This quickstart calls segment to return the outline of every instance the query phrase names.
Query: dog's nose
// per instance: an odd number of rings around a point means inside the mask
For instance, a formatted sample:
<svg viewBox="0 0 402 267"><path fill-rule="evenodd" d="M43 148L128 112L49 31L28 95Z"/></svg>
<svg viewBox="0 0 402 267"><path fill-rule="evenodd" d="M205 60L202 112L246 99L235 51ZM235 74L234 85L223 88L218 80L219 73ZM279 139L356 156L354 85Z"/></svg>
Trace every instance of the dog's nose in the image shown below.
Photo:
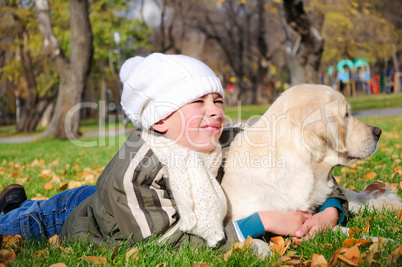
<svg viewBox="0 0 402 267"><path fill-rule="evenodd" d="M382 132L382 130L380 128L376 127L374 127L373 132L374 135L378 138L379 138Z"/></svg>

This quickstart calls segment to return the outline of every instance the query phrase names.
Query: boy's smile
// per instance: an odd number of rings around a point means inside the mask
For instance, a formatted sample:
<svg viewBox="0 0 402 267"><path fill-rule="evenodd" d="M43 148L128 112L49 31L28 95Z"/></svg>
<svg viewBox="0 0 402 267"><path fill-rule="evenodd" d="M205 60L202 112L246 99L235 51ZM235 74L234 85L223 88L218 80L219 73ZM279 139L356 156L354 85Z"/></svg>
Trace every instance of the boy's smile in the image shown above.
<svg viewBox="0 0 402 267"><path fill-rule="evenodd" d="M153 128L158 131L163 133L165 137L175 141L179 144L190 148L200 152L210 152L216 148L220 136L223 130L225 119L223 108L223 100L222 96L216 93L211 93L199 98L198 98L182 107L166 118L153 125Z"/></svg>
<svg viewBox="0 0 402 267"><path fill-rule="evenodd" d="M208 132L213 135L220 133L221 126L220 123L212 123L208 124L201 126L201 130L202 129Z"/></svg>

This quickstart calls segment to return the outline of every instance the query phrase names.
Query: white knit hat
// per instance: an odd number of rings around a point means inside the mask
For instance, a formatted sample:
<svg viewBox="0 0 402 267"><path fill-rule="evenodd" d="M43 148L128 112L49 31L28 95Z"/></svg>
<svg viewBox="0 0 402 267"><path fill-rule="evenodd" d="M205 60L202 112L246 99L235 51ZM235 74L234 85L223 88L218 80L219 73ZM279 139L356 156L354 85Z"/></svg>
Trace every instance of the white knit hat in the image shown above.
<svg viewBox="0 0 402 267"><path fill-rule="evenodd" d="M127 116L137 128L141 128L150 129L153 124L165 118L178 109L196 99L210 93L217 93L224 97L224 91L220 81L209 67L197 59L182 55L167 55L159 53L154 53L144 58L137 56L129 59L122 65L120 73L120 78L123 84L123 91L121 101L122 108Z"/></svg>

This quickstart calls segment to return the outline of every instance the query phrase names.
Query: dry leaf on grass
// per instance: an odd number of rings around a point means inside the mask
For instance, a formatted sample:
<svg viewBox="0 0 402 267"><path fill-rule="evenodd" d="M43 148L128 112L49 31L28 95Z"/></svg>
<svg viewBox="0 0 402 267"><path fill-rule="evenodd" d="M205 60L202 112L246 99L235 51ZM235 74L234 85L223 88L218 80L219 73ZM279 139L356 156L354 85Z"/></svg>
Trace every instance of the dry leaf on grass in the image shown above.
<svg viewBox="0 0 402 267"><path fill-rule="evenodd" d="M365 181L372 180L376 177L377 174L374 172L368 172L364 175L364 179L367 180Z"/></svg>
<svg viewBox="0 0 402 267"><path fill-rule="evenodd" d="M107 259L105 257L95 256L84 256L79 258L78 259L78 260L82 260L90 263L99 264L105 264L107 263Z"/></svg>
<svg viewBox="0 0 402 267"><path fill-rule="evenodd" d="M67 267L67 265L63 263L56 263L49 266L50 267Z"/></svg>
<svg viewBox="0 0 402 267"><path fill-rule="evenodd" d="M402 170L398 170L394 172L393 172L390 177L390 179L393 179L396 175L401 176L402 176Z"/></svg>
<svg viewBox="0 0 402 267"><path fill-rule="evenodd" d="M126 254L125 257L127 262L128 261L134 261L138 260L139 256L139 254L138 256L139 251L137 247L135 247L130 249L129 249Z"/></svg>
<svg viewBox="0 0 402 267"><path fill-rule="evenodd" d="M29 178L16 178L16 183L19 184L23 184L31 180L31 177L27 177Z"/></svg>
<svg viewBox="0 0 402 267"><path fill-rule="evenodd" d="M60 239L58 235L52 235L54 236L50 237L48 241L51 247L54 248L58 248L60 245Z"/></svg>
<svg viewBox="0 0 402 267"><path fill-rule="evenodd" d="M68 189L68 183L62 183L64 184L60 184L59 190L64 190Z"/></svg>
<svg viewBox="0 0 402 267"><path fill-rule="evenodd" d="M269 245L271 249L274 253L276 255L283 256L291 243L291 240L289 239L284 240L282 236L272 237L271 240L270 245Z"/></svg>
<svg viewBox="0 0 402 267"><path fill-rule="evenodd" d="M33 200L45 200L50 199L48 197L44 196L43 196L39 193L34 197L30 199Z"/></svg>
<svg viewBox="0 0 402 267"><path fill-rule="evenodd" d="M38 258L45 257L48 250L46 247L45 249L36 251L33 255L33 257Z"/></svg>
<svg viewBox="0 0 402 267"><path fill-rule="evenodd" d="M311 265L311 261L304 261L302 257L292 256L283 256L278 260L278 264L281 266L300 266L298 267L305 266L309 266Z"/></svg>
<svg viewBox="0 0 402 267"><path fill-rule="evenodd" d="M347 250L346 250L344 254L339 254L337 257L344 262L345 262L353 266L358 266L360 259L360 254L359 247L358 249L359 244L357 244L355 245Z"/></svg>
<svg viewBox="0 0 402 267"><path fill-rule="evenodd" d="M230 256L231 256L234 251L237 252L246 250L247 254L251 248L252 243L253 241L251 237L249 235L243 244L243 242L237 242L234 244L232 249L227 252L223 255L225 261L227 261Z"/></svg>
<svg viewBox="0 0 402 267"><path fill-rule="evenodd" d="M194 267L209 267L209 265L207 263L203 262L198 262L195 264L191 266Z"/></svg>
<svg viewBox="0 0 402 267"><path fill-rule="evenodd" d="M81 182L73 181L69 181L68 184L68 189L77 188L83 185Z"/></svg>
<svg viewBox="0 0 402 267"><path fill-rule="evenodd" d="M350 186L346 188L346 189L354 191L356 191L356 187L352 185L350 185Z"/></svg>
<svg viewBox="0 0 402 267"><path fill-rule="evenodd" d="M358 228L350 228L349 231L349 235L350 237L354 237L360 235L362 231L362 229Z"/></svg>
<svg viewBox="0 0 402 267"><path fill-rule="evenodd" d="M349 248L354 246L357 245L361 245L371 243L371 239L356 239L352 238L350 239L345 239L343 242L343 247Z"/></svg>
<svg viewBox="0 0 402 267"><path fill-rule="evenodd" d="M399 261L402 255L402 245L399 245L396 249L389 254L387 259L390 266Z"/></svg>
<svg viewBox="0 0 402 267"><path fill-rule="evenodd" d="M111 256L111 257L112 262L118 250L121 245L122 244L118 244L114 249L114 250Z"/></svg>
<svg viewBox="0 0 402 267"><path fill-rule="evenodd" d="M329 263L329 266L336 266L339 258L338 259L338 255L340 255L346 251L347 251L347 248L341 247L342 248L338 248L334 253Z"/></svg>
<svg viewBox="0 0 402 267"><path fill-rule="evenodd" d="M1 249L0 252L0 264L4 264L6 265L11 263L16 260L16 255L14 251L11 249Z"/></svg>
<svg viewBox="0 0 402 267"><path fill-rule="evenodd" d="M53 187L54 186L50 183L46 183L44 186L45 189L47 190L51 190Z"/></svg>
<svg viewBox="0 0 402 267"><path fill-rule="evenodd" d="M372 244L371 244L368 250L369 252L375 254L373 253L381 252L380 248L381 246L381 244L377 242L376 242Z"/></svg>
<svg viewBox="0 0 402 267"><path fill-rule="evenodd" d="M311 262L311 267L324 267L328 266L328 264L324 256L322 255L317 254L313 254L313 256Z"/></svg>
<svg viewBox="0 0 402 267"><path fill-rule="evenodd" d="M12 249L17 252L19 251L21 246L24 242L25 240L19 235L14 235L16 236L10 235L6 235L8 236L3 237L2 242L2 248L5 249Z"/></svg>
<svg viewBox="0 0 402 267"><path fill-rule="evenodd" d="M37 160L39 159L35 159L30 165L30 167L37 166L45 167L45 161L43 159Z"/></svg>

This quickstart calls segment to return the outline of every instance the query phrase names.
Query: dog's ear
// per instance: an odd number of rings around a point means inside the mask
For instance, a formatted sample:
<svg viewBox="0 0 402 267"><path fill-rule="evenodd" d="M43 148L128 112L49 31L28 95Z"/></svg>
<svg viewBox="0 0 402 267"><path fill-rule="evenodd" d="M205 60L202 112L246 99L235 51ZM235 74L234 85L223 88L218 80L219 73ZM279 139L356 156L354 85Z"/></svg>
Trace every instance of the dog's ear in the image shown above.
<svg viewBox="0 0 402 267"><path fill-rule="evenodd" d="M328 142L336 151L341 152L346 152L347 148L346 147L346 125L345 118L343 115L344 112L341 112L340 105L339 101L335 100L330 102L326 104L324 108L326 125L326 135L325 137Z"/></svg>
<svg viewBox="0 0 402 267"><path fill-rule="evenodd" d="M312 154L321 153L325 153L327 148L325 144L326 144L325 135L326 131L326 127L325 122L323 119L321 110L319 108L314 110L309 108L305 109L301 126L303 144L305 145Z"/></svg>
<svg viewBox="0 0 402 267"><path fill-rule="evenodd" d="M331 122L327 122L327 130L326 139L331 146L337 151L342 153L347 151L346 144L346 130L344 121L335 119L335 121Z"/></svg>

